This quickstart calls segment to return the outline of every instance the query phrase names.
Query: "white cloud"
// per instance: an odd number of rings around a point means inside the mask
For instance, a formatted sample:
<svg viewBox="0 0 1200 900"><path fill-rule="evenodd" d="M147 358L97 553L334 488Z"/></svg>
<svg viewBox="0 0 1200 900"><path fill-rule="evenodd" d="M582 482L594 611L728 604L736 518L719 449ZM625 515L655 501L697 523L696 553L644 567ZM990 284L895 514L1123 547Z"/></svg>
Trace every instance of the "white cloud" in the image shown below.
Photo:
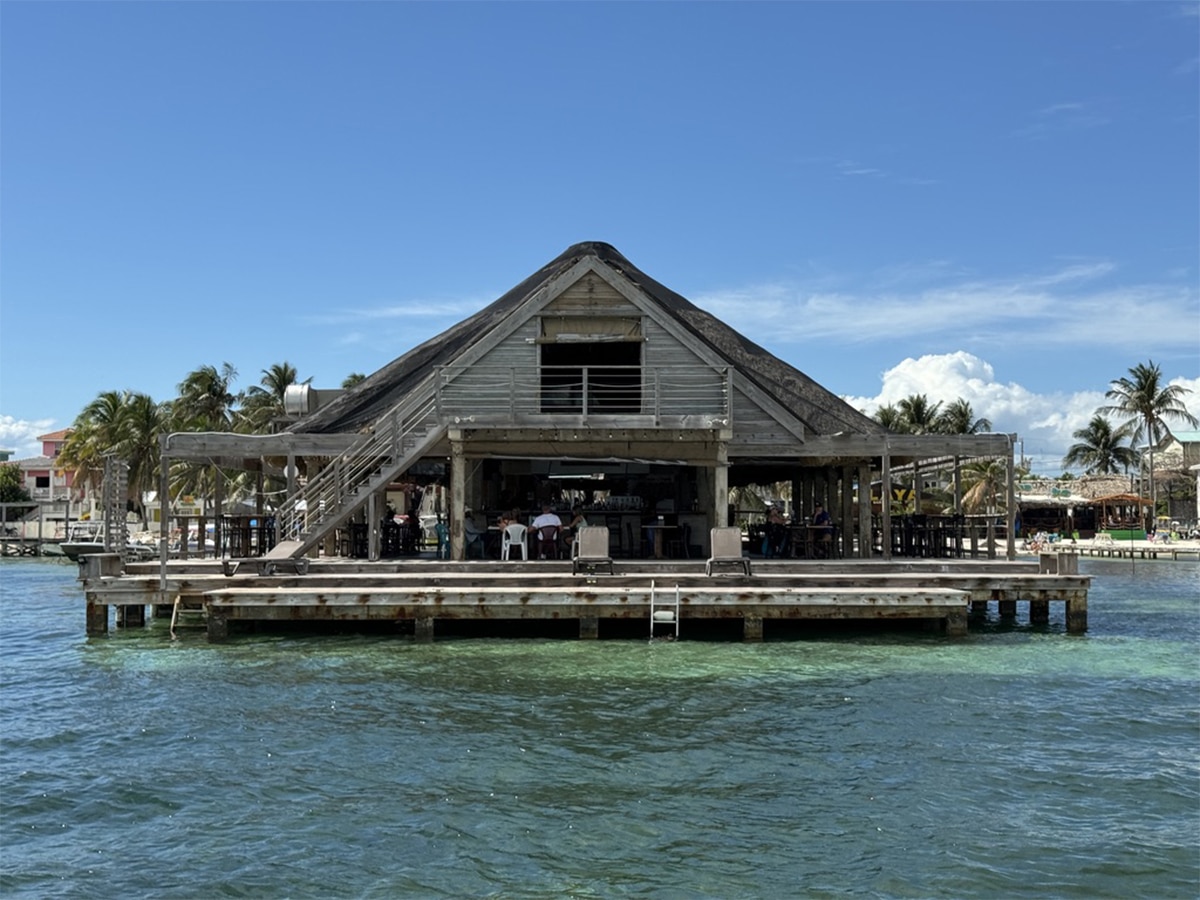
<svg viewBox="0 0 1200 900"><path fill-rule="evenodd" d="M1034 121L1013 131L1010 136L1020 139L1039 139L1066 132L1099 127L1110 124L1111 119L1102 114L1092 111L1094 104L1074 101L1051 104L1033 112Z"/></svg>
<svg viewBox="0 0 1200 900"><path fill-rule="evenodd" d="M372 322L398 319L407 320L417 319L436 320L446 320L446 327L474 314L495 300L497 295L481 295L471 297L445 298L414 298L409 300L378 305L336 309L329 313L304 316L305 321L319 325Z"/></svg>
<svg viewBox="0 0 1200 900"><path fill-rule="evenodd" d="M54 419L19 420L7 415L0 415L0 449L13 450L12 460L41 456L42 444L36 440L37 436L56 430Z"/></svg>
<svg viewBox="0 0 1200 900"><path fill-rule="evenodd" d="M984 347L1007 344L1016 334L1028 347L1092 344L1099 348L1140 352L1147 346L1187 350L1195 348L1196 327L1180 328L1180 323L1199 323L1197 290L1189 282L1106 285L1118 268L1108 261L1069 264L1053 271L1003 279L965 279L922 287L920 274L936 281L935 267L950 272L950 263L917 264L902 278L905 267L892 267L863 280L860 286L831 289L827 278L818 289L799 282L775 282L694 296L696 304L748 334L768 334L778 341L804 342L819 339L849 345L873 341L946 335L959 345Z"/></svg>
<svg viewBox="0 0 1200 900"><path fill-rule="evenodd" d="M996 381L993 368L987 361L963 351L907 358L883 373L880 392L872 397L843 397L847 402L870 415L880 407L914 394L925 394L931 402L950 402L961 397L970 403L977 418L986 416L997 431L1016 434L1024 441L1024 452L1038 474L1055 475L1062 471L1061 459L1075 440L1072 433L1085 427L1099 407L1106 404L1103 390L1094 391L1038 393L1016 382L1003 383ZM1192 392L1184 399L1191 413L1200 417L1200 378L1175 378L1169 383L1181 385Z"/></svg>

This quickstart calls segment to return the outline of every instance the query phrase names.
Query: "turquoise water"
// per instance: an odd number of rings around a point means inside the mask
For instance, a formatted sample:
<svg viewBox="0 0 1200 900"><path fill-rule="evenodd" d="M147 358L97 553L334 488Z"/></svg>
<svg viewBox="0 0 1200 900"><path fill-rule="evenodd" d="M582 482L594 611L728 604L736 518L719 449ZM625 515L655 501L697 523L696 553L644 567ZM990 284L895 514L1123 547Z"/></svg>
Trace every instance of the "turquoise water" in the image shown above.
<svg viewBox="0 0 1200 900"><path fill-rule="evenodd" d="M405 637L246 635L211 647L198 632L171 643L164 622L88 640L74 565L11 559L0 563L0 688L3 722L0 768L0 893L7 897L519 897L873 897L1197 897L1200 888L1200 565L1082 560L1093 580L1087 636L1065 636L1057 603L1050 628L991 624L960 641L912 633L843 635L762 643L449 639L422 646Z"/></svg>

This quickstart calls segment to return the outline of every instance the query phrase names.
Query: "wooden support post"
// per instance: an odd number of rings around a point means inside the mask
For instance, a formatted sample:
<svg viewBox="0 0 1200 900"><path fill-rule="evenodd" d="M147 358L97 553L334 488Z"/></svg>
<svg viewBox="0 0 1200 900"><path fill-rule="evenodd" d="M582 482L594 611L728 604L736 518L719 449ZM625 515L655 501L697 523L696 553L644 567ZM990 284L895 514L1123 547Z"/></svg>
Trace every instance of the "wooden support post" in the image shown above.
<svg viewBox="0 0 1200 900"><path fill-rule="evenodd" d="M214 484L214 529L213 534L214 542L213 555L215 559L226 555L226 540L224 534L223 510L224 480L220 467L214 465L212 468Z"/></svg>
<svg viewBox="0 0 1200 900"><path fill-rule="evenodd" d="M382 491L372 492L367 499L367 512L368 560L375 562L379 561L381 554L381 541L382 533L381 529L382 513L381 495L386 495L386 486Z"/></svg>
<svg viewBox="0 0 1200 900"><path fill-rule="evenodd" d="M967 635L968 631L968 618L967 611L965 608L961 610L956 610L950 613L945 617L944 624L945 634L950 637L963 637Z"/></svg>
<svg viewBox="0 0 1200 900"><path fill-rule="evenodd" d="M1087 632L1087 591L1080 591L1069 596L1066 602L1066 626L1068 634L1081 634Z"/></svg>
<svg viewBox="0 0 1200 900"><path fill-rule="evenodd" d="M109 609L107 604L95 603L89 597L86 608L86 632L89 636L106 634L108 630Z"/></svg>
<svg viewBox="0 0 1200 900"><path fill-rule="evenodd" d="M869 466L861 465L858 469L858 529L859 543L857 557L862 558L869 558L873 556L873 530L871 499L871 471Z"/></svg>
<svg viewBox="0 0 1200 900"><path fill-rule="evenodd" d="M840 469L839 500L840 510L839 514L840 524L839 535L835 537L835 541L841 540L841 557L846 558L851 558L855 555L855 530L854 526L855 512L854 498L852 489L853 479L853 469L847 465Z"/></svg>
<svg viewBox="0 0 1200 900"><path fill-rule="evenodd" d="M1045 625L1049 623L1050 614L1049 609L1050 604L1048 600L1029 600L1029 616L1031 625Z"/></svg>
<svg viewBox="0 0 1200 900"><path fill-rule="evenodd" d="M449 434L451 455L450 460L450 493L448 514L450 529L450 539L449 558L453 560L462 560L466 558L464 523L466 500L466 476L462 430L452 429Z"/></svg>
<svg viewBox="0 0 1200 900"><path fill-rule="evenodd" d="M881 514L882 554L884 559L890 560L892 556L892 538L891 499L892 495L890 450L887 446L887 441L885 437L885 451L881 460Z"/></svg>
<svg viewBox="0 0 1200 900"><path fill-rule="evenodd" d="M579 636L581 640L598 640L599 620L598 616L581 616L579 620Z"/></svg>
<svg viewBox="0 0 1200 900"><path fill-rule="evenodd" d="M1006 501L1007 505L1006 518L1006 547L1005 556L1011 562L1016 559L1015 522L1017 513L1015 488L1016 484L1013 447L1017 436L1012 433L1009 437L1009 445L1006 462L1007 466L1007 472Z"/></svg>
<svg viewBox="0 0 1200 900"><path fill-rule="evenodd" d="M762 616L753 614L747 614L743 619L743 640L747 642L763 642L763 621Z"/></svg>
<svg viewBox="0 0 1200 900"><path fill-rule="evenodd" d="M228 619L224 613L219 613L211 609L209 609L207 619L207 639L211 642L221 642L227 639L229 634Z"/></svg>
<svg viewBox="0 0 1200 900"><path fill-rule="evenodd" d="M414 621L414 638L417 643L431 643L434 641L435 623L434 617L430 616L418 616Z"/></svg>
<svg viewBox="0 0 1200 900"><path fill-rule="evenodd" d="M713 491L715 506L712 522L716 526L726 526L732 524L729 520L729 488L728 447L725 439L717 442L717 460L713 472Z"/></svg>
<svg viewBox="0 0 1200 900"><path fill-rule="evenodd" d="M998 602L999 614L1001 618L1015 618L1017 601L1009 599L1003 599Z"/></svg>
<svg viewBox="0 0 1200 900"><path fill-rule="evenodd" d="M135 605L121 604L117 608L116 624L118 628L145 627L145 605Z"/></svg>

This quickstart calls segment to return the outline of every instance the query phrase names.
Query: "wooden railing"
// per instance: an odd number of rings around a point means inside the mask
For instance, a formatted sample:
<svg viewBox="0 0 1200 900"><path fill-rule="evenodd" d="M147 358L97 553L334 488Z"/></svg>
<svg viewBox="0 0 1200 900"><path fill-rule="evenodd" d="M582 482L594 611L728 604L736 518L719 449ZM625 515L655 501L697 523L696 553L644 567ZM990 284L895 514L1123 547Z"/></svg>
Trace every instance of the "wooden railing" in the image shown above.
<svg viewBox="0 0 1200 900"><path fill-rule="evenodd" d="M427 392L417 391L410 394L410 399L398 405L376 422L372 429L297 490L282 504L277 515L279 541L301 542L304 548L292 547L293 553L301 552L344 522L362 506L368 496L386 485L420 457L445 429L434 418L434 398Z"/></svg>
<svg viewBox="0 0 1200 900"><path fill-rule="evenodd" d="M517 367L487 366L446 366L435 369L438 418L449 424L465 420L480 424L545 424L564 419L583 423L596 418L613 417L633 425L676 427L728 427L731 415L731 371L726 367L697 365L653 367L637 366L539 366Z"/></svg>

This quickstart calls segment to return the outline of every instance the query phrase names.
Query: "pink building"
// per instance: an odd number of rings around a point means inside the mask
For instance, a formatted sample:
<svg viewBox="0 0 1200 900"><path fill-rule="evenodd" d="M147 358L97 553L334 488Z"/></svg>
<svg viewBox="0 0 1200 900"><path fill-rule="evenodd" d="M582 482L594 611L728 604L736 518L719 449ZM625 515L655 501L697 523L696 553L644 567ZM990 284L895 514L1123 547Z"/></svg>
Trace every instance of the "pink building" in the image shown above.
<svg viewBox="0 0 1200 900"><path fill-rule="evenodd" d="M55 461L70 433L70 429L63 429L36 437L42 444L42 455L14 461L22 470L24 484L33 500L42 503L62 502L69 498L73 503L82 500L80 492L75 491L73 473L55 468Z"/></svg>

